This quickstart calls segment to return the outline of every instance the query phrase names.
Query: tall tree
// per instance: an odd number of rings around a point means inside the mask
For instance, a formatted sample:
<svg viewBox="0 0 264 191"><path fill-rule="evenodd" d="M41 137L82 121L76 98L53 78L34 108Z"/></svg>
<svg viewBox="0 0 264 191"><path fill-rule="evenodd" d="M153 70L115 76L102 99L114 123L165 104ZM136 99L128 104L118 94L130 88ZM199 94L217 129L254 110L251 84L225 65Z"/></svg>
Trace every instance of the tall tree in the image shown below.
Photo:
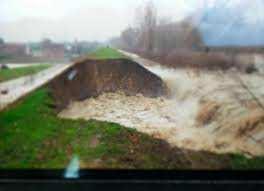
<svg viewBox="0 0 264 191"><path fill-rule="evenodd" d="M123 42L124 48L132 49L136 48L138 40L138 35L139 37L138 31L136 29L129 27L131 28L128 28L122 32L121 37Z"/></svg>
<svg viewBox="0 0 264 191"><path fill-rule="evenodd" d="M3 38L0 37L0 45L3 45L5 43Z"/></svg>
<svg viewBox="0 0 264 191"><path fill-rule="evenodd" d="M140 24L140 28L142 35L142 41L144 44L144 48L147 50L145 51L151 52L153 51L154 45L155 31L157 23L157 10L153 2L149 1L150 2L147 2L144 8L143 13Z"/></svg>

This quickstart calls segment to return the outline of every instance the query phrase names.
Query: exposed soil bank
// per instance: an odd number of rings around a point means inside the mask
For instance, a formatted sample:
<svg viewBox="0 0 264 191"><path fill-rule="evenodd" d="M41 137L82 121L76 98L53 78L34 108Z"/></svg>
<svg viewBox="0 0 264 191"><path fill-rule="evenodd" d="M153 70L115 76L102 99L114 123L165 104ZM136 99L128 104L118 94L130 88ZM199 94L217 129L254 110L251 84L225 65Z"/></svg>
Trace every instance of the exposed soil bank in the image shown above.
<svg viewBox="0 0 264 191"><path fill-rule="evenodd" d="M110 92L123 91L127 95L133 96L134 95L141 94L147 97L156 97L163 96L168 94L168 90L165 84L160 78L135 62L127 59L113 59L109 60L85 60L77 63L62 74L54 79L49 85L52 95L55 100L57 109L64 109L71 101L81 101L91 97L95 97L103 93Z"/></svg>

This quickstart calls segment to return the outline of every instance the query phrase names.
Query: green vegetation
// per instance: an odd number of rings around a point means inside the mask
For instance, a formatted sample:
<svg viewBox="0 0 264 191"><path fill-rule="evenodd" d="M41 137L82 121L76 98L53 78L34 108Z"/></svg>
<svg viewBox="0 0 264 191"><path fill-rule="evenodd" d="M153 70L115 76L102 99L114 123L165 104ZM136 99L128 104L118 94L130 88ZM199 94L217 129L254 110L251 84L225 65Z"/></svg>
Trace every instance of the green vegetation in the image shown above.
<svg viewBox="0 0 264 191"><path fill-rule="evenodd" d="M90 54L89 55L90 58L99 59L113 59L126 58L123 54L112 48L106 47L102 48L100 48L94 52Z"/></svg>
<svg viewBox="0 0 264 191"><path fill-rule="evenodd" d="M0 55L0 60L2 60L6 58L6 56L4 55Z"/></svg>
<svg viewBox="0 0 264 191"><path fill-rule="evenodd" d="M21 77L34 74L39 72L51 66L48 64L44 64L46 65L40 65L24 67L11 69L0 70L0 82L6 81Z"/></svg>
<svg viewBox="0 0 264 191"><path fill-rule="evenodd" d="M82 168L126 168L130 169L137 168L181 168L182 164L178 163L177 160L171 160L171 152L165 149L170 148L160 140L153 139L152 137L137 132L131 129L122 127L116 124L95 121L71 120L62 119L58 118L52 107L53 103L47 89L43 88L36 91L22 100L16 105L0 113L0 168L65 168L72 158L77 155L79 157Z"/></svg>
<svg viewBox="0 0 264 191"><path fill-rule="evenodd" d="M2 61L8 59L12 57L11 55L4 54L0 52L0 61Z"/></svg>
<svg viewBox="0 0 264 191"><path fill-rule="evenodd" d="M233 169L250 170L263 170L264 168L264 157L248 158L242 155L233 155L232 158L232 167Z"/></svg>

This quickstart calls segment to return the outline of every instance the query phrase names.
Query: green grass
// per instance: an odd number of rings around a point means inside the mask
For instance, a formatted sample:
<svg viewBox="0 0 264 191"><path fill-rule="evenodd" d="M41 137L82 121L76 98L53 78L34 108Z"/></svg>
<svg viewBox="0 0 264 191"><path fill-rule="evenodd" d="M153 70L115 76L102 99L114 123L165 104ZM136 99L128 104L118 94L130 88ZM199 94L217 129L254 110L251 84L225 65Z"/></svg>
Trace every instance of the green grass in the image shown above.
<svg viewBox="0 0 264 191"><path fill-rule="evenodd" d="M13 168L50 168L54 169L61 168L65 168L74 155L79 157L82 168L123 168L127 169L142 168L182 168L182 165L171 159L170 152L166 151L167 146L164 147L164 143L147 135L139 133L134 130L115 124L95 121L71 120L62 119L58 118L52 107L53 101L50 97L47 89L43 88L34 92L12 107L0 114L0 169ZM95 139L97 143L92 143Z"/></svg>
<svg viewBox="0 0 264 191"><path fill-rule="evenodd" d="M248 170L264 170L264 157L262 157L248 158L242 155L237 155L239 154L232 156L232 167L233 169Z"/></svg>
<svg viewBox="0 0 264 191"><path fill-rule="evenodd" d="M98 49L94 52L88 55L90 57L88 58L101 59L113 59L128 58L116 50L112 48L106 47L103 48L100 48Z"/></svg>
<svg viewBox="0 0 264 191"><path fill-rule="evenodd" d="M25 76L34 74L50 67L49 63L44 65L40 65L24 67L11 69L0 70L0 82L6 81L14 79Z"/></svg>

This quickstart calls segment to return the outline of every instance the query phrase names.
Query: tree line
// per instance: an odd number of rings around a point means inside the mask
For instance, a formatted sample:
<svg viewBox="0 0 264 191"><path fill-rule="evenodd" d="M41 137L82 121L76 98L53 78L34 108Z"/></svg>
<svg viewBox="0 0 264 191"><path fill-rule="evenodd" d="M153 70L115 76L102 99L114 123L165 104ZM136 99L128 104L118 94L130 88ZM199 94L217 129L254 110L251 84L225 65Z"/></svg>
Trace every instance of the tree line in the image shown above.
<svg viewBox="0 0 264 191"><path fill-rule="evenodd" d="M174 22L169 19L165 18L158 18L158 11L155 5L151 1L146 3L141 11L137 10L135 26L126 28L118 38L112 39L111 43L116 47L135 52L143 52L146 54L163 54L172 51L176 49L197 49L203 45L203 41L201 35L199 31L192 21L192 17L189 17L179 22Z"/></svg>

